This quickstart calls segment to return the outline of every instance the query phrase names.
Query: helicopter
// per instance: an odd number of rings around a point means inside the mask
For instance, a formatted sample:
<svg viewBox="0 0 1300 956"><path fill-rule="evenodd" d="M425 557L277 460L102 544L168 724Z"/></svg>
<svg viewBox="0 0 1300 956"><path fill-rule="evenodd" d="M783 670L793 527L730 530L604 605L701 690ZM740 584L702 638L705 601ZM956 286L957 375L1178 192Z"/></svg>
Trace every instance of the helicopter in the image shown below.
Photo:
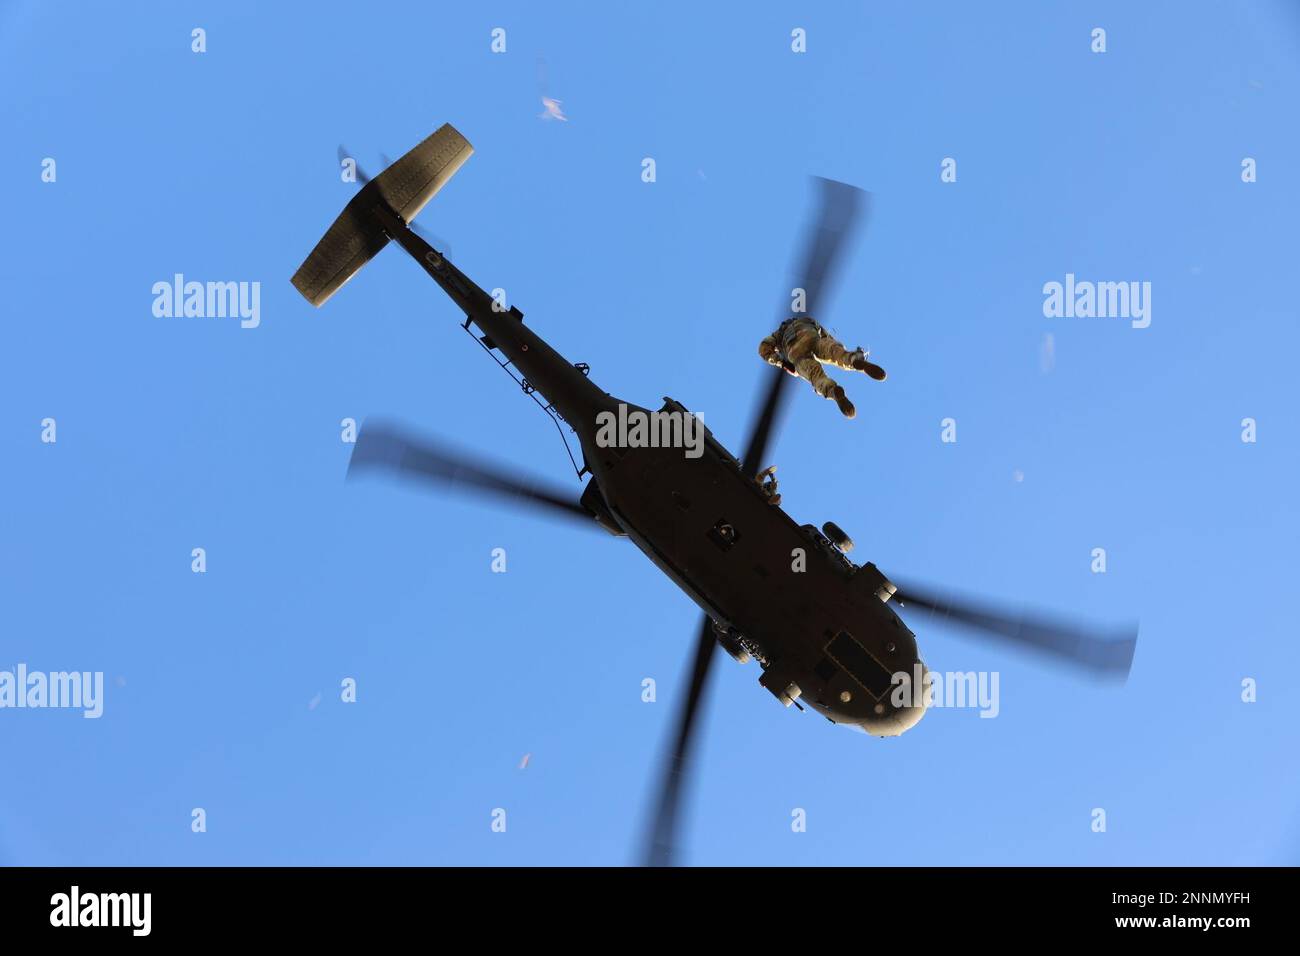
<svg viewBox="0 0 1300 956"><path fill-rule="evenodd" d="M760 685L785 707L810 708L830 721L878 736L896 736L917 725L926 711L925 694L894 694L898 675L926 675L915 635L897 609L926 609L967 628L1105 676L1127 676L1136 646L1136 630L1099 633L1052 618L1009 613L989 602L914 583L895 583L871 562L856 564L848 557L854 542L832 521L819 528L790 517L756 479L787 397L785 372L767 369L755 420L740 458L730 453L684 405L669 397L657 412L612 396L593 381L586 364L569 362L523 321L523 313L494 299L413 228L411 221L472 155L473 147L447 123L373 178L359 174L360 188L290 280L311 305L321 306L392 240L402 247L465 315L464 328L513 375L527 394L546 398L545 410L569 426L581 449L580 478L591 476L578 497L509 468L474 460L389 425L364 423L353 447L348 474L373 469L495 496L568 517L632 543L702 611L681 711L677 713L643 857L649 866L673 863L679 804L690 764L697 718L718 647L739 663L758 662ZM820 208L796 274L807 314L817 314L864 204L861 189L819 178ZM611 441L599 424L636 415L686 422L701 439L688 454L678 442Z"/></svg>

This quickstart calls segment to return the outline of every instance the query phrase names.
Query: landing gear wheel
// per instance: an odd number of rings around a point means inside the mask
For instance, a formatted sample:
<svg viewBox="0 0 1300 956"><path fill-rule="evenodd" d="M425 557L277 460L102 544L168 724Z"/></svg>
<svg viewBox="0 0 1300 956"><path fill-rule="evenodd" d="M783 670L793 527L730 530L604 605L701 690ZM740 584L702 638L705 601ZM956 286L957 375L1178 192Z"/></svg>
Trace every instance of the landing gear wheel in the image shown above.
<svg viewBox="0 0 1300 956"><path fill-rule="evenodd" d="M823 532L833 545L842 553L846 554L853 549L854 545L853 541L839 526L832 522L826 521L822 528Z"/></svg>
<svg viewBox="0 0 1300 956"><path fill-rule="evenodd" d="M721 629L715 621L713 627L715 636L721 646L733 659L742 664L748 663L752 658L748 651L738 639L728 630Z"/></svg>

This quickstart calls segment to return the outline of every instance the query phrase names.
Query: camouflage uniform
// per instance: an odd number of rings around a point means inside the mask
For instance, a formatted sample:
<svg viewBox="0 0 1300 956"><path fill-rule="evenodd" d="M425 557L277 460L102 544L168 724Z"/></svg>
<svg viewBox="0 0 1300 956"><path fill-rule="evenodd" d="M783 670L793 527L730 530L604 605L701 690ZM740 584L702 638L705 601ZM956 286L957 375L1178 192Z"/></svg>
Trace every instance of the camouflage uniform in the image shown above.
<svg viewBox="0 0 1300 956"><path fill-rule="evenodd" d="M878 380L885 379L884 370L868 361L862 349L850 352L811 318L798 316L786 320L775 332L763 339L759 346L759 354L766 361L808 381L822 398L834 399L847 417L852 417L855 413L852 405L844 395L842 388L824 372L822 365L827 364L846 370L861 371Z"/></svg>
<svg viewBox="0 0 1300 956"><path fill-rule="evenodd" d="M771 465L755 476L754 480L766 497L770 505L777 506L781 501L781 496L778 491L778 482L775 476L777 465Z"/></svg>

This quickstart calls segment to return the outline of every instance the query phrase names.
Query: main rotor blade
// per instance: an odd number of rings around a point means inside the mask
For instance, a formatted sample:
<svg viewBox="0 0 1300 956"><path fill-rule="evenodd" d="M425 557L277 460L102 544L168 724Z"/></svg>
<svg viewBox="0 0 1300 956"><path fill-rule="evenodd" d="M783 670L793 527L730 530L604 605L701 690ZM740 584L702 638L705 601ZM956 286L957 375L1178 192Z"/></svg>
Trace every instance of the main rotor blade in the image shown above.
<svg viewBox="0 0 1300 956"><path fill-rule="evenodd" d="M464 456L383 425L365 425L354 443L348 469L349 478L366 469L386 469L405 477L505 499L515 504L538 508L595 525L595 518L565 491L548 487L544 481Z"/></svg>
<svg viewBox="0 0 1300 956"><path fill-rule="evenodd" d="M747 477L754 477L763 465L768 446L777 420L788 392L786 380L788 373L779 370L763 373L769 377L767 389L760 405L758 414L742 457L742 473Z"/></svg>
<svg viewBox="0 0 1300 956"><path fill-rule="evenodd" d="M819 188L820 205L817 220L806 236L797 271L792 278L795 287L805 291L805 314L820 320L819 310L827 301L847 244L862 214L868 194L857 188L837 181L813 177ZM761 467L788 393L785 371L768 372L768 383L742 457L742 472L752 477ZM784 320L790 313L783 304L778 321Z"/></svg>
<svg viewBox="0 0 1300 956"><path fill-rule="evenodd" d="M1038 651L1105 677L1125 679L1130 671L1137 641L1137 625L1109 632L1103 632L1035 613L1012 611L981 600L958 597L949 592L922 588L911 585L899 585L893 599L903 605L928 609L943 618L985 635Z"/></svg>
<svg viewBox="0 0 1300 956"><path fill-rule="evenodd" d="M869 199L869 194L858 188L844 183L819 177L813 177L819 188L820 207L817 222L806 240L804 258L794 278L798 286L805 290L805 313L819 320L843 259L845 249Z"/></svg>
<svg viewBox="0 0 1300 956"><path fill-rule="evenodd" d="M678 712L677 723L671 751L667 755L661 770L660 791L651 825L644 857L644 866L673 866L676 847L678 809L691 764L695 730L700 707L716 650L712 621L706 614L702 620L697 640L687 693Z"/></svg>

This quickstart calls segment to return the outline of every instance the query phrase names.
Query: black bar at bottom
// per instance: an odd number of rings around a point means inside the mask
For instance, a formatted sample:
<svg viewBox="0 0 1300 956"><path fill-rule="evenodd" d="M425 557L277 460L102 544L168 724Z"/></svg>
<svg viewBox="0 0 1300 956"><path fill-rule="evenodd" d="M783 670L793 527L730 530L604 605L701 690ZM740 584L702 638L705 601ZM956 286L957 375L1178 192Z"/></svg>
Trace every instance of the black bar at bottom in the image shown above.
<svg viewBox="0 0 1300 956"><path fill-rule="evenodd" d="M444 941L475 939L485 943L519 932L536 944L552 933L606 934L608 943L702 923L738 940L756 931L793 942L809 932L931 941L968 938L973 943L1029 938L1106 935L1177 939L1198 935L1228 942L1254 930L1283 930L1294 870L1262 868L814 869L685 869L681 870L334 868L0 868L0 922L6 943L32 937L76 939L83 943L140 938L202 943L277 940L335 945L346 939L372 943L434 929Z"/></svg>

